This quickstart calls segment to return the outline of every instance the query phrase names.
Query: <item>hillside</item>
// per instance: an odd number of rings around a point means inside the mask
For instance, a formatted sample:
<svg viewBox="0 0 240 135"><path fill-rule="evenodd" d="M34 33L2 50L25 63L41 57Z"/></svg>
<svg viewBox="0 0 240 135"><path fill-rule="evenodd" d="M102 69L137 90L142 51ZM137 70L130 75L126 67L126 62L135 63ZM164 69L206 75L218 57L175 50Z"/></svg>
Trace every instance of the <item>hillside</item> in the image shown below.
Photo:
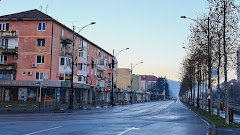
<svg viewBox="0 0 240 135"><path fill-rule="evenodd" d="M180 87L180 82L172 80L168 80L169 86L169 88L170 92L169 92L171 97L178 97L178 95Z"/></svg>

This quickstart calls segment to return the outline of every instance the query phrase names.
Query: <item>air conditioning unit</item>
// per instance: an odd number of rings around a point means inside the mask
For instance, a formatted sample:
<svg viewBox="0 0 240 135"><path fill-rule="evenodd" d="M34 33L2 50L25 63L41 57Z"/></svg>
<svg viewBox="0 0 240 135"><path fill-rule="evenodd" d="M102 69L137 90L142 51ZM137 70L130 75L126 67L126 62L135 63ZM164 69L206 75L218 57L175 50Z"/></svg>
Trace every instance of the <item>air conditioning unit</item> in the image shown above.
<svg viewBox="0 0 240 135"><path fill-rule="evenodd" d="M37 67L37 63L32 63L32 67L35 68Z"/></svg>
<svg viewBox="0 0 240 135"><path fill-rule="evenodd" d="M32 71L29 71L28 74L30 76L32 76Z"/></svg>

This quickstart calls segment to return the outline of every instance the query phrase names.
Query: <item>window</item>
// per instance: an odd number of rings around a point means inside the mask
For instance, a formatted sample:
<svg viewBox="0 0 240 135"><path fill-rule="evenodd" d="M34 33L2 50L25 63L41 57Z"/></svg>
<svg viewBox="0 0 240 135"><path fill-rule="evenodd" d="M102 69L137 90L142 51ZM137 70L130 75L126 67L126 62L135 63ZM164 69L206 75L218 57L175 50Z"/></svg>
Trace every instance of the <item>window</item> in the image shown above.
<svg viewBox="0 0 240 135"><path fill-rule="evenodd" d="M0 23L0 30L7 31L9 30L9 23Z"/></svg>
<svg viewBox="0 0 240 135"><path fill-rule="evenodd" d="M63 66L65 65L65 58L60 58L60 65Z"/></svg>
<svg viewBox="0 0 240 135"><path fill-rule="evenodd" d="M1 39L0 42L0 47L7 48L8 48L8 39Z"/></svg>
<svg viewBox="0 0 240 135"><path fill-rule="evenodd" d="M44 56L37 56L37 63L39 64L43 64L44 62Z"/></svg>
<svg viewBox="0 0 240 135"><path fill-rule="evenodd" d="M83 57L83 50L79 50L79 57Z"/></svg>
<svg viewBox="0 0 240 135"><path fill-rule="evenodd" d="M45 46L45 39L37 39L37 45L39 46L43 46L41 47Z"/></svg>
<svg viewBox="0 0 240 135"><path fill-rule="evenodd" d="M66 58L66 66L71 66L72 60L71 58Z"/></svg>
<svg viewBox="0 0 240 135"><path fill-rule="evenodd" d="M105 64L104 65L104 60L103 59L99 61L99 65L100 65L104 66Z"/></svg>
<svg viewBox="0 0 240 135"><path fill-rule="evenodd" d="M82 81L82 76L78 76L78 81Z"/></svg>
<svg viewBox="0 0 240 135"><path fill-rule="evenodd" d="M7 64L7 56L5 55L0 55L0 64Z"/></svg>
<svg viewBox="0 0 240 135"><path fill-rule="evenodd" d="M38 25L38 31L45 31L46 29L46 23L44 22L39 22Z"/></svg>
<svg viewBox="0 0 240 135"><path fill-rule="evenodd" d="M36 72L36 80L43 80L43 73L41 72Z"/></svg>
<svg viewBox="0 0 240 135"><path fill-rule="evenodd" d="M82 76L78 76L78 81L82 82L86 82L86 77Z"/></svg>
<svg viewBox="0 0 240 135"><path fill-rule="evenodd" d="M13 76L12 72L10 71L0 71L0 80L11 80L15 79Z"/></svg>
<svg viewBox="0 0 240 135"><path fill-rule="evenodd" d="M100 56L101 58L101 51L99 49L97 52L97 56Z"/></svg>
<svg viewBox="0 0 240 135"><path fill-rule="evenodd" d="M61 37L64 37L64 29L62 29L61 32Z"/></svg>
<svg viewBox="0 0 240 135"><path fill-rule="evenodd" d="M94 60L92 60L91 63L91 68L94 68Z"/></svg>
<svg viewBox="0 0 240 135"><path fill-rule="evenodd" d="M78 70L84 71L83 70L83 63L79 63L81 64L78 64Z"/></svg>

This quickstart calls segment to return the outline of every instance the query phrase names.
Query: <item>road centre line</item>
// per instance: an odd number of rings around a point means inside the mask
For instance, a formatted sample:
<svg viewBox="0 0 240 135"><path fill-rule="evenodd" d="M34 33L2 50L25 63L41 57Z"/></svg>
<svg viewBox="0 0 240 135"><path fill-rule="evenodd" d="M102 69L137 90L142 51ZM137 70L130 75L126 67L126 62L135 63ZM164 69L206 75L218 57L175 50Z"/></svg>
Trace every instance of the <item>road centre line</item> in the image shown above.
<svg viewBox="0 0 240 135"><path fill-rule="evenodd" d="M59 127L55 127L47 129L36 131L31 133L25 134L23 135L31 135L39 133L48 131L60 128L63 126L57 126Z"/></svg>
<svg viewBox="0 0 240 135"><path fill-rule="evenodd" d="M118 134L119 135L123 135L128 132L132 130L139 130L141 128L137 128L133 127L128 129L127 129L124 131Z"/></svg>

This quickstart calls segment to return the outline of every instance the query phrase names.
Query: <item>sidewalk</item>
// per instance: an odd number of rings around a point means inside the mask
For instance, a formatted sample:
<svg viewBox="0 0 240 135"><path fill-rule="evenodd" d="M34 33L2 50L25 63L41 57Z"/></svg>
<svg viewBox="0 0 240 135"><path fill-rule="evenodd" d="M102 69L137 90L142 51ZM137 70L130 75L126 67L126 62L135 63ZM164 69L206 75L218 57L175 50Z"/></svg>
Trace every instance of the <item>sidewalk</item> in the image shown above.
<svg viewBox="0 0 240 135"><path fill-rule="evenodd" d="M240 115L238 114L233 114L233 120L235 123L239 123L240 125ZM225 112L221 111L220 112L220 116L223 118L225 118ZM214 107L213 112L216 116L217 114L217 109L215 108Z"/></svg>
<svg viewBox="0 0 240 135"><path fill-rule="evenodd" d="M224 127L218 127L213 123L215 122L211 121L206 117L201 114L199 114L201 113L196 110L198 109L194 107L184 103L187 107L188 107L200 117L207 121L210 124L211 132L209 135L240 135L240 128ZM239 118L239 115L234 116L238 119L236 119L238 122ZM221 118L223 114L221 112Z"/></svg>

